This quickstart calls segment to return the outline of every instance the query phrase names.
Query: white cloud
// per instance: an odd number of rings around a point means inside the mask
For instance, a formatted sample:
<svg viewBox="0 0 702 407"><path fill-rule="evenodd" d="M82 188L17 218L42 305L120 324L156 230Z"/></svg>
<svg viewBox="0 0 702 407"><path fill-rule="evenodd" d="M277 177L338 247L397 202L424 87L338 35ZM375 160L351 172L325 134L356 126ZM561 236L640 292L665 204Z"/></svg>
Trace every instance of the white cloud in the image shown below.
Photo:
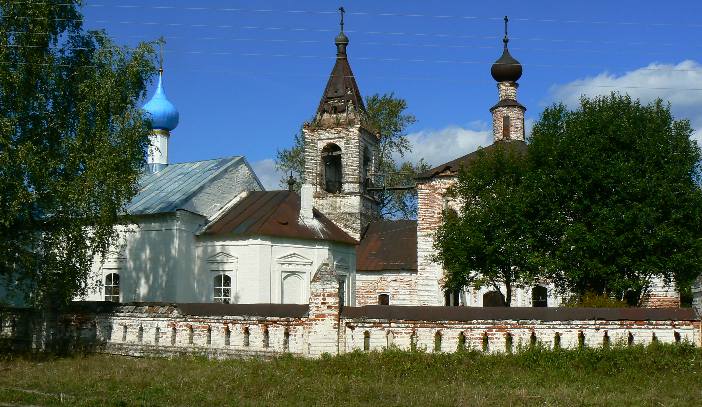
<svg viewBox="0 0 702 407"><path fill-rule="evenodd" d="M412 152L405 155L404 159L413 162L417 162L422 158L432 166L436 166L475 151L478 147L490 145L492 142L492 133L483 122L473 124L474 129L457 126L449 126L442 129L435 130L431 129L408 134L407 138L410 142L412 146Z"/></svg>
<svg viewBox="0 0 702 407"><path fill-rule="evenodd" d="M686 60L677 64L669 64L653 63L641 68L619 75L604 72L594 76L576 80L566 84L552 86L550 92L554 101L560 101L572 108L578 106L580 95L594 96L599 95L606 95L613 91L625 93L646 103L650 102L658 98L670 102L672 111L676 118L686 118L690 119L692 126L697 129L693 138L699 142L702 138L702 64L692 60Z"/></svg>
<svg viewBox="0 0 702 407"><path fill-rule="evenodd" d="M268 158L252 163L253 169L266 190L281 190L280 182L282 175L275 167L275 163L273 159Z"/></svg>

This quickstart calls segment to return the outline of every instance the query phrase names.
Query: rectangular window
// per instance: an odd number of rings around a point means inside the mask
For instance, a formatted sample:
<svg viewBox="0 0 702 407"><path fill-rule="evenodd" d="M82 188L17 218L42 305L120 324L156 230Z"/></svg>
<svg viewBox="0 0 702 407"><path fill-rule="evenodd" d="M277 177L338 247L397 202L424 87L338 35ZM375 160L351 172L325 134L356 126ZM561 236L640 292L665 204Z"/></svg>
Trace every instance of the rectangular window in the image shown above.
<svg viewBox="0 0 702 407"><path fill-rule="evenodd" d="M225 274L221 274L214 277L214 294L213 296L214 302L230 304L231 302L232 281L230 276Z"/></svg>
<svg viewBox="0 0 702 407"><path fill-rule="evenodd" d="M105 276L104 285L104 301L119 302L120 300L120 278L118 273L111 273Z"/></svg>
<svg viewBox="0 0 702 407"><path fill-rule="evenodd" d="M502 134L504 139L509 139L510 137L510 118L508 115L504 115L506 116L503 116L503 123Z"/></svg>

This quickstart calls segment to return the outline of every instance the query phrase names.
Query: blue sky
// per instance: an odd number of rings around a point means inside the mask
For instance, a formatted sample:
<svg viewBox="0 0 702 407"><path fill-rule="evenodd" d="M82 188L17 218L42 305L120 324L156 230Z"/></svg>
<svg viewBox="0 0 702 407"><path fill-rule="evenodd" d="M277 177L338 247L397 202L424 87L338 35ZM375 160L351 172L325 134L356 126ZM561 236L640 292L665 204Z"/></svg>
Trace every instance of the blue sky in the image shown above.
<svg viewBox="0 0 702 407"><path fill-rule="evenodd" d="M414 149L408 159L423 157L436 166L491 142L488 108L496 102L497 92L489 67L501 54L504 15L510 15L510 51L525 66L519 89L519 101L527 107L527 122L535 121L544 107L558 100L574 105L581 94L600 94L618 90L648 101L658 97L670 100L675 115L691 119L698 139L702 134L702 20L702 1L675 1L673 7L658 1L469 1L312 1L232 0L87 0L83 8L87 28L104 28L118 44L133 45L141 41L165 37L165 90L180 112L180 125L172 134L169 152L172 163L244 154L268 187L278 186L272 163L276 150L290 145L301 124L312 117L334 62L335 48L332 41L338 30L337 8L342 5L347 9L345 30L350 39L349 58L362 94L393 92L408 101L409 110L419 120L409 130Z"/></svg>

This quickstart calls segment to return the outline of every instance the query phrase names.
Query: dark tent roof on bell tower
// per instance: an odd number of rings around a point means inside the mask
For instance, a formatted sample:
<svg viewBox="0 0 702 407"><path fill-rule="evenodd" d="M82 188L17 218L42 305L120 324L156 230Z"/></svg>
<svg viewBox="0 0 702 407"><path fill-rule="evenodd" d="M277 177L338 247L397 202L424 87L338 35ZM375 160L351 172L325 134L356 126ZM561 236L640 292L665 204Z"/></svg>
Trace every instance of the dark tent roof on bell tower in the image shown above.
<svg viewBox="0 0 702 407"><path fill-rule="evenodd" d="M343 15L345 11L342 6L339 10L341 13L341 30L339 34L335 39L335 43L337 48L337 56L336 61L329 78L317 111L317 118L324 114L338 114L345 113L351 107L357 112L365 112L365 108L362 97L349 64L346 52L346 48L349 43L349 38L343 33Z"/></svg>

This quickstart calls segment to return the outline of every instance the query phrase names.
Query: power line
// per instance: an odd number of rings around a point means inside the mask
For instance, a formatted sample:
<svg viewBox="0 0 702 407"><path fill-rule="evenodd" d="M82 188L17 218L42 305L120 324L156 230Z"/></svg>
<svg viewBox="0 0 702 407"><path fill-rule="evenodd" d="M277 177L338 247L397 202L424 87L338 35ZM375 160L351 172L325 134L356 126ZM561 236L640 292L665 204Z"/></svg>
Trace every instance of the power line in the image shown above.
<svg viewBox="0 0 702 407"><path fill-rule="evenodd" d="M500 50L502 46L464 45L457 44L453 45L446 45L431 43L417 44L403 43L366 42L362 41L357 44L363 46L403 47L412 48L443 49L473 49ZM328 43L328 41L316 40L298 40L282 38L252 38L230 37L220 39L237 42L252 42L307 44L313 44ZM600 53L605 54L609 52L608 50L598 49L563 48L543 48L513 47L512 50L522 51L551 52L573 52ZM44 45L20 45L8 44L0 46L18 48L23 47L30 48L35 47L37 48L44 47ZM70 50L84 50L89 48L83 47L63 47L59 49ZM197 41L209 41L217 38L209 37L193 38ZM645 55L660 55L664 53L660 52L644 52ZM175 37L169 36L168 39L173 39L175 38L182 39L186 37ZM115 49L123 49L124 47L119 46L108 48ZM143 36L131 36L131 38L143 38ZM220 53L220 51L212 51L210 52ZM184 51L176 51L175 52L181 53Z"/></svg>
<svg viewBox="0 0 702 407"><path fill-rule="evenodd" d="M119 4L115 5L97 4L88 4L85 6L98 8L105 7L112 7L124 9L131 9L140 8L144 9L165 10L204 11L229 12L275 13L303 14L317 14L321 15L336 14L337 10L288 10L241 8L219 7L187 7L165 6L129 5ZM602 25L611 25L630 26L637 25L659 27L668 27L672 26L681 27L685 27L702 28L702 24L680 23L628 21L596 20L597 21L588 20L545 18L536 18L510 17L514 21L545 23L585 24ZM460 15L436 15L420 13L409 13L352 11L347 13L350 15L363 16L390 17L398 17L444 19L501 21L503 16L496 17L484 16Z"/></svg>
<svg viewBox="0 0 702 407"><path fill-rule="evenodd" d="M336 60L336 55L314 55L308 54L286 53L241 52L230 50L211 51L209 50L175 50L169 49L164 53L173 54L198 55L229 56L252 57L283 58L296 59L315 59ZM470 60L448 59L420 58L402 58L386 57L356 56L351 59L358 61L369 61L391 63L425 63L459 65L481 65L490 66L495 62L490 60ZM587 68L602 70L613 68L610 66L575 64L559 64L527 63L521 65L526 68L556 68L561 69L568 68L572 69ZM649 67L643 67L639 68L622 68L631 70L644 71L683 72L702 72L702 68ZM10 45L0 45L0 48L4 47L15 48L33 48L44 47L39 45L35 46L29 45ZM82 47L75 47L74 50L84 50L89 49ZM62 48L59 47L51 49L71 49L70 47ZM112 49L124 49L121 47L115 47Z"/></svg>
<svg viewBox="0 0 702 407"><path fill-rule="evenodd" d="M221 69L204 69L200 68L184 67L183 71L214 74L226 74L256 78L265 77L294 77L322 78L327 77L324 75L297 73L261 72L242 71ZM362 77L368 79L391 80L415 81L440 82L478 84L484 84L486 81L474 80L467 80L459 78L451 78L431 76L422 77L414 76L402 76L394 75L390 76L370 75L365 75ZM572 87L612 89L638 89L661 90L686 91L691 91L695 92L702 91L702 88L687 87L683 88L669 87L629 86L601 84L598 85L571 83L558 85L562 87ZM15 64L20 65L53 66L83 68L97 68L97 65L83 65L38 63L6 62L0 62L0 65L11 65ZM350 78L354 76L346 76Z"/></svg>

